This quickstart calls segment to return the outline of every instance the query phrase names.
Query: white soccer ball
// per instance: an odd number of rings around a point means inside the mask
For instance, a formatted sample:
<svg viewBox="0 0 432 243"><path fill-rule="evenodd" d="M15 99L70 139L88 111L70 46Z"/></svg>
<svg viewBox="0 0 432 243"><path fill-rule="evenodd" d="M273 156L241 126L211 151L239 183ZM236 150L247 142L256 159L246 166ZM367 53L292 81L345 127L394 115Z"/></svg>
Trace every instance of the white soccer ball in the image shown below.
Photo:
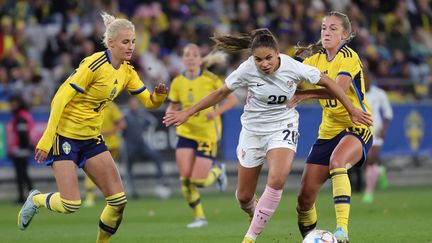
<svg viewBox="0 0 432 243"><path fill-rule="evenodd" d="M333 233L327 230L320 230L316 229L307 234L303 241L303 243L337 243L337 240Z"/></svg>

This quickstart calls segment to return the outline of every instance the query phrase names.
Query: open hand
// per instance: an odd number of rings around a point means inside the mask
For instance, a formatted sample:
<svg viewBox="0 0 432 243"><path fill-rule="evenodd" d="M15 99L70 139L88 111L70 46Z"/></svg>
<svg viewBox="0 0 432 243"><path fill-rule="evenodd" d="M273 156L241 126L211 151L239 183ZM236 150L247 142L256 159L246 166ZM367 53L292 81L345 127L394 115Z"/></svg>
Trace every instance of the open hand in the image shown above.
<svg viewBox="0 0 432 243"><path fill-rule="evenodd" d="M300 102L307 98L307 95L305 94L299 93L301 92L296 92L294 95L289 101L287 105L288 108L293 108L297 106Z"/></svg>
<svg viewBox="0 0 432 243"><path fill-rule="evenodd" d="M36 148L35 151L35 157L34 157L35 159L39 164L44 163L47 157L48 153L42 150Z"/></svg>
<svg viewBox="0 0 432 243"><path fill-rule="evenodd" d="M358 108L354 108L354 109L350 114L350 118L352 122L356 125L364 124L364 125L368 126L368 127L373 125L373 123L372 116L368 113Z"/></svg>
<svg viewBox="0 0 432 243"><path fill-rule="evenodd" d="M158 94L166 94L168 93L168 89L164 83L157 83L157 84L154 89L154 92Z"/></svg>
<svg viewBox="0 0 432 243"><path fill-rule="evenodd" d="M173 125L178 126L186 122L189 117L189 115L184 111L168 111L163 118L163 123L164 123L166 127Z"/></svg>

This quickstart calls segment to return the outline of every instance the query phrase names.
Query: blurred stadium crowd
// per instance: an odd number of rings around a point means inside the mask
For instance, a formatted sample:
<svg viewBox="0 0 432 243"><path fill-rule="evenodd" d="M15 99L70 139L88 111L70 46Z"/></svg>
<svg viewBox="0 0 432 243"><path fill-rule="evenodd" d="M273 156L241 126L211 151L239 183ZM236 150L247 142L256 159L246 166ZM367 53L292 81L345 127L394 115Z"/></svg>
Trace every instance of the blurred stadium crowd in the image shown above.
<svg viewBox="0 0 432 243"><path fill-rule="evenodd" d="M410 100L418 102L431 99L432 29L432 12L429 0L390 0L386 1L372 0L258 0L254 1L230 0L168 0L162 1L128 0L65 0L61 1L49 0L0 0L0 110L8 110L8 97L12 94L21 94L31 106L47 106L58 87L79 64L82 59L97 51L104 50L101 40L104 29L100 13L104 11L131 19L136 24L136 48L133 63L148 86L158 80L168 82L182 71L180 56L181 47L190 42L199 44L205 53L210 52L212 43L209 37L217 33L240 33L263 27L271 29L279 39L281 52L292 55L297 43L313 43L319 39L322 16L331 9L347 13L357 36L349 45L360 54L364 65L374 74L377 83L389 92L392 101L406 102ZM213 70L222 76L231 71L247 54L233 55L228 64Z"/></svg>

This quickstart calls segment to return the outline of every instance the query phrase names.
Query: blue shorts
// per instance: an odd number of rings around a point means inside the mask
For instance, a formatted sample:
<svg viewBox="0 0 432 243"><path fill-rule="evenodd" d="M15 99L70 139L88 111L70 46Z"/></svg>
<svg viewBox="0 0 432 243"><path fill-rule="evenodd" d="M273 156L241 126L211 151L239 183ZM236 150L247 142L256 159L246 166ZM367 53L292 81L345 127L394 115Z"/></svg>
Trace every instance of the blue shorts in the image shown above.
<svg viewBox="0 0 432 243"><path fill-rule="evenodd" d="M100 135L96 138L84 140L80 140L67 138L57 134L54 140L53 146L48 155L47 162L46 160L45 165L50 166L56 161L63 160L72 160L79 168L83 167L87 159L91 158L99 154L108 150L103 139L103 135Z"/></svg>
<svg viewBox="0 0 432 243"><path fill-rule="evenodd" d="M357 167L361 167L365 160L366 160L366 156L373 143L373 136L368 129L352 128L347 128L331 139L318 139L313 146L307 158L306 163L312 164L316 164L320 165L329 166L330 158L333 151L343 137L347 135L352 135L358 138L362 142L363 148L363 155L360 161L354 165Z"/></svg>
<svg viewBox="0 0 432 243"><path fill-rule="evenodd" d="M217 153L217 143L215 142L204 141L194 140L179 136L176 148L191 148L195 151L195 155L199 157L203 157L211 159L214 161L216 157Z"/></svg>

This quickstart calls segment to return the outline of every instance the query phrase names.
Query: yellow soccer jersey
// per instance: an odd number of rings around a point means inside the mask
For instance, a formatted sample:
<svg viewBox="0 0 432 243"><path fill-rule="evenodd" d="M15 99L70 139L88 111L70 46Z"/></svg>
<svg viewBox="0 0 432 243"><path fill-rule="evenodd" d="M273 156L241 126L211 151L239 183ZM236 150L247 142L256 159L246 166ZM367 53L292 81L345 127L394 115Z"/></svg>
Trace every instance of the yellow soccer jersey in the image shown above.
<svg viewBox="0 0 432 243"><path fill-rule="evenodd" d="M214 74L206 70L201 73L201 75L194 80L190 80L183 75L177 76L172 82L168 98L169 98L171 102L181 104L183 109L185 109L191 106L209 94L223 85L223 82ZM176 131L177 135L187 138L197 140L204 140L216 142L221 134L221 119L219 115L213 120L209 120L205 115L205 113L214 109L212 106L206 109L201 111L190 117L188 121L177 127Z"/></svg>
<svg viewBox="0 0 432 243"><path fill-rule="evenodd" d="M332 79L335 80L338 75L347 75L351 77L352 82L346 93L347 96L354 105L354 106L370 113L370 109L365 97L365 88L364 79L361 62L356 52L344 44L339 50L335 57L331 60L327 62L325 49L323 49L318 53L305 59L303 63L317 67L321 72L327 75ZM328 139L332 138L346 128L353 127L367 128L365 125L355 126L351 121L348 113L342 104L336 99L320 99L319 101L323 110L321 124L319 128L319 133L318 137L321 139Z"/></svg>
<svg viewBox="0 0 432 243"><path fill-rule="evenodd" d="M103 121L101 130L103 134L105 130L106 131L109 131L115 128L115 127L120 120L124 118L119 108L114 102L110 102L106 107L103 112ZM104 135L104 140L109 150L115 149L119 149L120 148L121 138L119 134L117 133L112 133L108 135Z"/></svg>
<svg viewBox="0 0 432 243"><path fill-rule="evenodd" d="M137 95L137 97L146 107L151 108L158 107L165 99L166 95L151 95L142 82L133 67L129 62L125 61L117 68L112 65L110 59L109 50L96 53L84 59L79 66L60 87L53 99L51 107L51 112L47 128L37 146L37 148L47 152L51 149L53 140L56 133L68 138L83 140L95 138L100 134L103 117L101 114L107 104L113 100L118 95L122 89L126 89L132 94Z"/></svg>

